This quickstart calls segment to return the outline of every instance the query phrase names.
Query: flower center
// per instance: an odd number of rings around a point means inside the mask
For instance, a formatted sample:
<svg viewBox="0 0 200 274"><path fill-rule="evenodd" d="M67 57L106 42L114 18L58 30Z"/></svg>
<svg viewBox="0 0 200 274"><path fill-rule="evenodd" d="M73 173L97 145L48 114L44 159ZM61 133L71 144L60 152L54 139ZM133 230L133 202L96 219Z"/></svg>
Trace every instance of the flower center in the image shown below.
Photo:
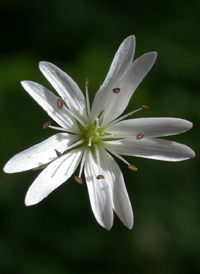
<svg viewBox="0 0 200 274"><path fill-rule="evenodd" d="M84 141L85 145L89 146L90 147L94 145L98 145L102 142L102 138L101 138L104 134L102 129L99 126L99 120L98 117L95 121L95 123L87 126L87 129L83 130L82 131L81 137Z"/></svg>

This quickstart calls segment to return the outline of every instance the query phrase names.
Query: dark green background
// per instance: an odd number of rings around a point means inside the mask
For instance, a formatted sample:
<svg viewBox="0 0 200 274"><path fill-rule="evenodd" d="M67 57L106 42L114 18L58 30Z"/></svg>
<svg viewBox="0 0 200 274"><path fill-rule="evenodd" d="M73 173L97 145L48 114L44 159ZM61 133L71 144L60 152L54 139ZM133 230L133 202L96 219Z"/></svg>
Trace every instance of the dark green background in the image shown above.
<svg viewBox="0 0 200 274"><path fill-rule="evenodd" d="M153 68L139 87L132 98L127 111L133 110L144 104L149 106L149 110L138 113L135 117L160 116L167 116L184 118L194 122L194 128L187 133L169 138L186 144L196 151L196 158L185 162L171 163L129 157L129 161L138 167L138 173L130 172L124 163L120 163L135 214L135 224L132 230L127 230L115 215L114 228L109 232L99 226L95 220L91 211L85 182L82 186L71 180L64 184L38 205L31 207L24 207L24 197L28 188L39 172L30 171L12 176L0 189L0 273L32 274L121 273L152 273L159 274L200 273L200 212L199 161L198 154L199 149L200 87L199 81L200 67L200 2L195 0L185 1L127 1L108 1L77 0L73 1L23 0L13 1L0 1L0 94L1 98L0 119L1 133L0 160L1 168L15 154L41 141L55 133L53 130L42 130L42 124L48 120L48 116L26 93L20 85L20 80L32 80L40 83L53 90L38 70L38 61L45 60L54 63L68 73L78 84L84 92L84 79L89 76L90 82L89 91L92 98L105 77L113 57L120 43L129 35L135 34L137 39L136 58L148 51L158 51L158 58ZM1 171L0 180L7 177Z"/></svg>

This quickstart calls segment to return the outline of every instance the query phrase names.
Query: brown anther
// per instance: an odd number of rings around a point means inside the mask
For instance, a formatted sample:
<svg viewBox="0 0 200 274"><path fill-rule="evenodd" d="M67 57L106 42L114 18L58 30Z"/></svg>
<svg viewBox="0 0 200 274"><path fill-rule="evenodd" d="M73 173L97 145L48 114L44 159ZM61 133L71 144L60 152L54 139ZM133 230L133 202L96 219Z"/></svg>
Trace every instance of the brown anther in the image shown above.
<svg viewBox="0 0 200 274"><path fill-rule="evenodd" d="M144 105L142 105L142 109L144 110L148 109L148 106Z"/></svg>
<svg viewBox="0 0 200 274"><path fill-rule="evenodd" d="M82 184L83 182L81 178L77 176L75 176L74 179L77 183Z"/></svg>
<svg viewBox="0 0 200 274"><path fill-rule="evenodd" d="M57 105L59 109L62 109L64 104L63 103L62 99L59 98L57 101Z"/></svg>
<svg viewBox="0 0 200 274"><path fill-rule="evenodd" d="M56 153L57 157L61 157L62 153L55 149L54 149Z"/></svg>
<svg viewBox="0 0 200 274"><path fill-rule="evenodd" d="M44 123L42 127L44 128L42 129L46 129L52 124L50 123L52 122L48 121Z"/></svg>
<svg viewBox="0 0 200 274"><path fill-rule="evenodd" d="M95 178L99 180L101 179L105 179L106 178L102 175L99 175Z"/></svg>
<svg viewBox="0 0 200 274"><path fill-rule="evenodd" d="M138 134L136 138L139 139L141 139L145 136L142 134Z"/></svg>
<svg viewBox="0 0 200 274"><path fill-rule="evenodd" d="M89 78L86 78L85 81L84 86L85 88L88 87L89 83Z"/></svg>
<svg viewBox="0 0 200 274"><path fill-rule="evenodd" d="M137 167L133 165L129 165L128 168L133 171L137 171L139 169Z"/></svg>
<svg viewBox="0 0 200 274"><path fill-rule="evenodd" d="M114 88L113 91L116 95L117 94L120 92L120 88Z"/></svg>

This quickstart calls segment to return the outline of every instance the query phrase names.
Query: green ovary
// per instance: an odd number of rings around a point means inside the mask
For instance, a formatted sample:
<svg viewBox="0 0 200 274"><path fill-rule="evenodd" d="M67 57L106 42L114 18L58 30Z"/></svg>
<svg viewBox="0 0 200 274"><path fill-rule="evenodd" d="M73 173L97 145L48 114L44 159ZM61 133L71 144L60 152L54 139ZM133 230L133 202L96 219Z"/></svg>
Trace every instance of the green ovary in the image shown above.
<svg viewBox="0 0 200 274"><path fill-rule="evenodd" d="M91 146L89 145L90 143L92 147L94 144L99 145L102 141L101 136L102 136L105 134L103 133L101 128L98 128L96 131L96 126L94 125L90 125L86 130L82 130L81 138L84 140L85 145L87 145Z"/></svg>

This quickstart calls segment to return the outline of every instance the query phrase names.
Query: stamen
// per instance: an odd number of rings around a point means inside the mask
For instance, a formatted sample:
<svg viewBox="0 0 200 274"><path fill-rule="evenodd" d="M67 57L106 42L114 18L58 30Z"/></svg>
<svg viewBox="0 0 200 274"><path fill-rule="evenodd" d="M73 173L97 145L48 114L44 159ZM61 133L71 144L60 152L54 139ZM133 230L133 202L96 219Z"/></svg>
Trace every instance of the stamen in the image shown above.
<svg viewBox="0 0 200 274"><path fill-rule="evenodd" d="M109 148L107 148L112 154L125 163L129 166L131 166L129 162L126 160L120 155Z"/></svg>
<svg viewBox="0 0 200 274"><path fill-rule="evenodd" d="M106 142L107 141L115 141L119 140L120 142L120 139L123 139L128 136L124 135L122 135L114 134L116 135L112 134L113 135L109 134L111 135L99 136L101 139L109 139L104 141ZM117 140L114 140L115 139Z"/></svg>
<svg viewBox="0 0 200 274"><path fill-rule="evenodd" d="M144 105L142 105L142 109L144 110L148 109L148 106Z"/></svg>
<svg viewBox="0 0 200 274"><path fill-rule="evenodd" d="M115 156L121 160L128 165L128 168L133 171L137 171L138 170L136 166L132 165L127 161L120 155L116 153L112 150L109 148L105 148L107 149Z"/></svg>
<svg viewBox="0 0 200 274"><path fill-rule="evenodd" d="M62 109L64 104L62 99L59 98L57 101L57 105L59 109Z"/></svg>
<svg viewBox="0 0 200 274"><path fill-rule="evenodd" d="M137 167L133 165L129 165L128 168L133 171L137 171L139 169Z"/></svg>
<svg viewBox="0 0 200 274"><path fill-rule="evenodd" d="M130 116L135 113L141 110L142 110L142 106L141 108L135 110L125 115L124 115L113 121L109 124L107 125L109 126L115 124L120 121L124 119L129 116Z"/></svg>
<svg viewBox="0 0 200 274"><path fill-rule="evenodd" d="M46 129L50 127L51 123L52 122L48 121L44 123L42 127L44 128L42 129Z"/></svg>
<svg viewBox="0 0 200 274"><path fill-rule="evenodd" d="M99 149L97 145L94 145L96 156L97 163L99 172L100 175L100 156ZM99 176L95 177L98 179L97 177Z"/></svg>
<svg viewBox="0 0 200 274"><path fill-rule="evenodd" d="M66 133L67 129L59 127L49 125L49 128L61 131L65 131Z"/></svg>
<svg viewBox="0 0 200 274"><path fill-rule="evenodd" d="M84 128L85 129L87 129L87 127L83 121L73 112L71 111L67 108L64 109L77 120Z"/></svg>
<svg viewBox="0 0 200 274"><path fill-rule="evenodd" d="M89 83L89 78L86 78L85 81L84 86L85 88L88 87Z"/></svg>
<svg viewBox="0 0 200 274"><path fill-rule="evenodd" d="M118 135L116 136L117 135L111 134L107 134L103 136L99 136L99 138L104 139L115 138L121 138L121 137L118 137ZM124 138L123 136L122 139L123 138Z"/></svg>
<svg viewBox="0 0 200 274"><path fill-rule="evenodd" d="M61 157L62 153L55 149L54 149L56 153L57 157Z"/></svg>
<svg viewBox="0 0 200 274"><path fill-rule="evenodd" d="M77 176L75 176L74 179L77 183L82 184L83 182L81 178Z"/></svg>
<svg viewBox="0 0 200 274"><path fill-rule="evenodd" d="M96 123L95 132L98 130L99 126L99 118L94 119L96 120Z"/></svg>
<svg viewBox="0 0 200 274"><path fill-rule="evenodd" d="M105 179L105 177L104 176L99 174L96 178L96 179L100 180L101 179Z"/></svg>
<svg viewBox="0 0 200 274"><path fill-rule="evenodd" d="M88 144L88 146L91 146L91 141L93 137L92 135L89 139Z"/></svg>
<svg viewBox="0 0 200 274"><path fill-rule="evenodd" d="M141 139L145 136L142 134L138 134L136 138L139 139Z"/></svg>
<svg viewBox="0 0 200 274"><path fill-rule="evenodd" d="M89 118L90 118L90 108L89 95L88 88L89 82L89 78L86 78L84 86L85 86L86 90L86 98L87 110Z"/></svg>
<svg viewBox="0 0 200 274"><path fill-rule="evenodd" d="M83 140L80 140L70 146L65 149L68 150L72 149L72 148L77 146L83 143Z"/></svg>
<svg viewBox="0 0 200 274"><path fill-rule="evenodd" d="M117 94L120 92L120 88L114 88L113 91L116 95Z"/></svg>
<svg viewBox="0 0 200 274"><path fill-rule="evenodd" d="M131 116L135 113L141 110L145 110L148 109L148 106L144 105L142 105L142 107L135 110L125 115L124 115L113 121L109 124L107 125L109 126L115 124L120 121L128 117L129 116Z"/></svg>
<svg viewBox="0 0 200 274"><path fill-rule="evenodd" d="M80 140L76 142L71 145L72 146L66 147L65 151L70 150L75 147L83 143L85 141L81 140ZM56 154L57 152L59 153L61 152L59 152L57 150ZM61 156L58 156L58 153L57 156L59 157ZM81 177L80 175L79 177ZM56 149L55 150L56 152Z"/></svg>

